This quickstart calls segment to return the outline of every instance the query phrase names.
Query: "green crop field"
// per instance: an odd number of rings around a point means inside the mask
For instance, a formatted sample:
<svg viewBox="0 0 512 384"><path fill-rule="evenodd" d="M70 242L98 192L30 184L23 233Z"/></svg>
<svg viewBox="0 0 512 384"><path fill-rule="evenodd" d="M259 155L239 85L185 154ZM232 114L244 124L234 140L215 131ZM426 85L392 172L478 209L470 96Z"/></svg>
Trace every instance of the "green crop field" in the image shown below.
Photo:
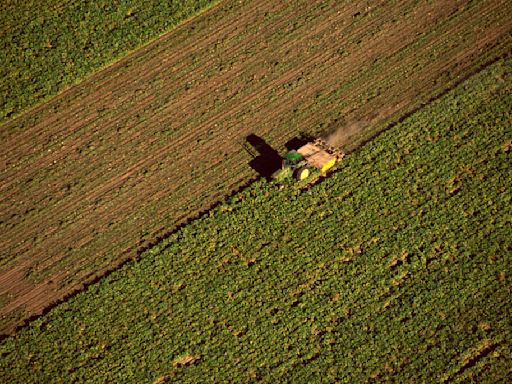
<svg viewBox="0 0 512 384"><path fill-rule="evenodd" d="M398 124L344 160L333 175L313 187L290 185L282 187L261 180L143 254L142 260L123 267L0 343L0 378L9 383L72 382L261 382L467 382L490 383L512 381L511 268L512 254L511 171L512 134L512 59L496 62L449 93Z"/></svg>
<svg viewBox="0 0 512 384"><path fill-rule="evenodd" d="M64 1L32 0L23 2L8 0L0 4L0 38L2 53L0 57L0 122L15 115L36 104L53 96L66 87L73 84L171 29L180 23L215 4L216 0L141 1L120 0L115 2L103 0L85 1L70 0Z"/></svg>

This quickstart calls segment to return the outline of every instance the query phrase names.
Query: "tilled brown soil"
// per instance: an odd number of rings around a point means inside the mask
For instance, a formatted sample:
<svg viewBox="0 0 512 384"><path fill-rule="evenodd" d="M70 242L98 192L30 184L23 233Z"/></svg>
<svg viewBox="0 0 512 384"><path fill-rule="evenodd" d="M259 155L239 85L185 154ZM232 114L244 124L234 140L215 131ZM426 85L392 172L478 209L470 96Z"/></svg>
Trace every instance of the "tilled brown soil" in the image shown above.
<svg viewBox="0 0 512 384"><path fill-rule="evenodd" d="M247 164L252 159L242 146L247 135L254 133L282 151L285 142L301 133L320 134L357 122L365 128L353 147L497 59L512 52L512 3L505 1L433 1L365 2L299 1L291 2L263 0L242 2L227 1L35 109L1 127L0 224L0 330L4 334L126 260L136 257L143 249L242 186L257 175Z"/></svg>

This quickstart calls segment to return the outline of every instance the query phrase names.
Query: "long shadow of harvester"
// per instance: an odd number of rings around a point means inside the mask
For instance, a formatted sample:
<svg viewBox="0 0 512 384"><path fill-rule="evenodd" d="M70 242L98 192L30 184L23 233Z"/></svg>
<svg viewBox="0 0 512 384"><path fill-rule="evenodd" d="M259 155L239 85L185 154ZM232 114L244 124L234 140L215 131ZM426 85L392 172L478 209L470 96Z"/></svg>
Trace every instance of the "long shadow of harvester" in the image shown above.
<svg viewBox="0 0 512 384"><path fill-rule="evenodd" d="M243 148L254 158L249 162L249 166L257 172L261 176L269 180L271 180L273 174L282 167L283 159L277 151L273 148L262 138L254 134L251 134L246 137L246 142ZM303 136L296 137L288 141L284 146L289 150L295 150L312 140L311 137L302 135Z"/></svg>
<svg viewBox="0 0 512 384"><path fill-rule="evenodd" d="M267 178L265 179L270 180L273 173L280 169L282 164L282 158L277 151L273 148L262 138L254 134L249 134L246 138L246 142L244 147L253 158L248 164L253 169L261 176Z"/></svg>

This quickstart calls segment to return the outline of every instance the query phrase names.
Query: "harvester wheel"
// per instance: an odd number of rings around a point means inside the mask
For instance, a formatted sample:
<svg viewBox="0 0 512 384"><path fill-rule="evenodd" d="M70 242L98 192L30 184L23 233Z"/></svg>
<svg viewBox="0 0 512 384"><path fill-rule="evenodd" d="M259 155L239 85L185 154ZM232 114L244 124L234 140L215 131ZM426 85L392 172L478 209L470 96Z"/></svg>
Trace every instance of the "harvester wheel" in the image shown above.
<svg viewBox="0 0 512 384"><path fill-rule="evenodd" d="M310 174L310 171L308 167L302 167L298 169L297 169L294 176L295 176L295 179L299 181L302 180L306 179Z"/></svg>

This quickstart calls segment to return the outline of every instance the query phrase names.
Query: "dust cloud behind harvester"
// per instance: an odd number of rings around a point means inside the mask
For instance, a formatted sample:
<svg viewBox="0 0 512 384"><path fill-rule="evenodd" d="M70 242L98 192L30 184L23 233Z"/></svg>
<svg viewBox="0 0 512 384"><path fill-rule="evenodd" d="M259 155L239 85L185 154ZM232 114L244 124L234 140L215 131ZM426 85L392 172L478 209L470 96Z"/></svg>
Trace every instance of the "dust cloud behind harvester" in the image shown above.
<svg viewBox="0 0 512 384"><path fill-rule="evenodd" d="M335 130L324 138L325 141L332 146L341 148L352 142L354 138L360 135L361 132L369 125L368 121L361 120L348 123L344 123L337 126Z"/></svg>

